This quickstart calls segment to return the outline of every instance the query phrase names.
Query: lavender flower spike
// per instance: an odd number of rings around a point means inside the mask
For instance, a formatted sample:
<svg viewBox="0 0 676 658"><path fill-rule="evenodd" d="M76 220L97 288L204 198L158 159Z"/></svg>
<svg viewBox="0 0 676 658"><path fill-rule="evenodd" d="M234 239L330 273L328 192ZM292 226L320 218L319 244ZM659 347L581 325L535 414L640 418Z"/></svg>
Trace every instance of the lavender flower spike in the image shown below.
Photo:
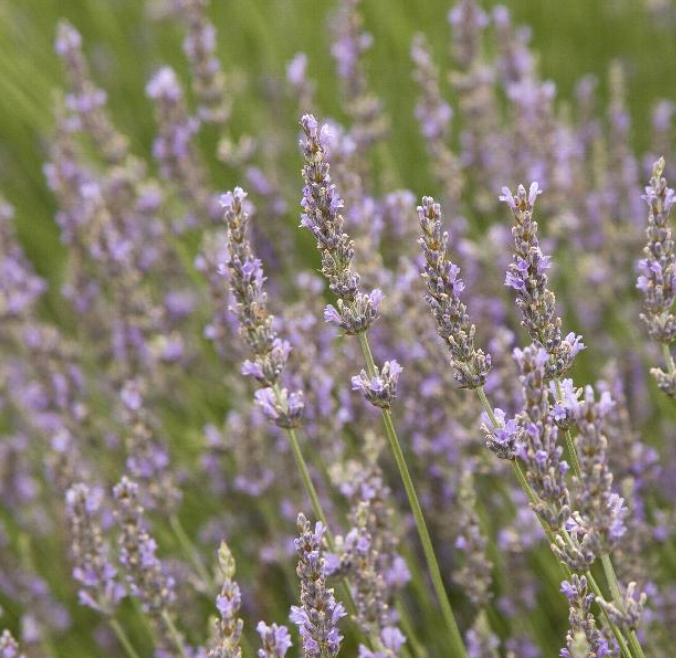
<svg viewBox="0 0 676 658"><path fill-rule="evenodd" d="M611 410L615 403L607 392L601 395L600 401L595 401L593 387L587 386L585 390L585 399L577 408L577 424L579 432L576 442L581 472L580 491L577 497L577 509L589 528L589 534L593 533L598 544L596 554L609 553L616 547L626 530L624 520L627 510L622 499L618 494L612 491L613 477L608 464L608 441L604 433L604 418Z"/></svg>
<svg viewBox="0 0 676 658"><path fill-rule="evenodd" d="M561 319L556 314L554 293L547 288L548 279L546 271L550 266L550 257L543 254L539 246L537 235L537 223L533 218L533 210L537 197L542 193L537 182L533 182L527 192L523 185L518 185L516 197L505 186L502 190L502 194L499 198L511 208L515 222L512 231L515 250L514 257L506 276L505 285L514 289L517 294L516 302L522 313L522 324L533 340L544 348L550 357L550 361L547 365L547 376L558 378L562 376L571 366L576 355L585 348L580 336L570 333L563 339L561 329Z"/></svg>
<svg viewBox="0 0 676 658"><path fill-rule="evenodd" d="M449 346L455 378L463 388L477 388L483 386L491 369L491 356L475 349L474 344L475 326L470 323L465 304L459 299L465 285L459 277L460 269L448 259L447 252L448 233L442 232L441 207L432 197L423 197L422 205L418 207L418 212L422 234L420 241L425 259L422 277L426 280L428 291L426 298L437 321L439 334Z"/></svg>
<svg viewBox="0 0 676 658"><path fill-rule="evenodd" d="M70 523L71 541L71 549L75 565L72 576L80 583L79 597L81 603L107 615L112 615L125 593L124 588L117 578L117 570L108 558L106 545L103 540L100 527L94 515L99 511L101 496L83 483L77 483L66 492L66 511Z"/></svg>
<svg viewBox="0 0 676 658"><path fill-rule="evenodd" d="M353 376L351 381L353 390L361 390L366 398L372 405L382 408L390 408L392 402L396 397L398 380L403 369L396 360L384 362L382 369L379 369L376 365L374 377L369 377L364 369L358 376Z"/></svg>
<svg viewBox="0 0 676 658"><path fill-rule="evenodd" d="M668 187L663 174L665 162L662 158L654 164L650 185L645 188L644 197L650 209L647 232L647 243L644 249L645 258L638 261L639 276L636 287L643 293L643 312L640 317L646 325L651 338L663 344L669 372L656 368L651 371L661 390L676 398L676 370L668 347L676 338L676 321L671 310L676 294L676 269L672 233L669 221L671 208L676 198L674 190Z"/></svg>
<svg viewBox="0 0 676 658"><path fill-rule="evenodd" d="M612 655L607 642L598 630L591 608L594 598L593 594L588 594L587 581L584 576L573 575L571 581L563 581L561 590L568 600L570 609L569 617L570 629L566 638L567 647L561 650L560 657L565 658L577 658L581 656L595 656L600 657Z"/></svg>
<svg viewBox="0 0 676 658"><path fill-rule="evenodd" d="M516 348L514 355L519 368L524 397L524 406L521 418L523 445L521 452L527 467L527 477L539 500L535 510L545 526L554 530L561 528L570 515L570 494L564 478L569 466L562 458L563 448L557 443L558 429L551 417L545 375L548 354L544 349L531 345L522 350Z"/></svg>
<svg viewBox="0 0 676 658"><path fill-rule="evenodd" d="M314 116L307 114L300 119L305 138L300 143L305 162L302 172L305 183L303 190L301 225L311 231L317 241L317 248L322 252L322 271L329 281L329 288L338 297L337 308L329 305L325 312L325 321L337 324L346 334L353 335L367 331L378 317L378 307L383 295L377 288L368 295L359 291L360 276L351 268L354 251L353 242L347 234L343 232L344 219L340 211L343 206L343 202L331 181L330 166L327 160L326 141L328 129L325 125L320 129Z"/></svg>
<svg viewBox="0 0 676 658"><path fill-rule="evenodd" d="M235 562L231 552L226 543L222 541L218 554L219 565L223 576L223 583L216 602L221 618L215 622L217 642L208 652L208 658L241 658L240 640L243 626L242 620L237 616L241 605L241 594L238 584L234 581L235 569Z"/></svg>
<svg viewBox="0 0 676 658"><path fill-rule="evenodd" d="M124 566L130 591L140 602L142 610L156 620L166 612L175 599L173 579L165 575L161 562L156 556L157 544L144 527L143 518L143 509L138 500L139 486L124 476L121 481L115 486L113 492L116 504L115 511L116 519L121 531L119 539L120 551L120 563Z"/></svg>
<svg viewBox="0 0 676 658"><path fill-rule="evenodd" d="M303 641L304 658L335 658L338 654L343 637L339 632L337 623L346 613L342 604L335 601L333 590L326 587L326 566L322 551L321 544L325 529L322 523L318 521L313 531L311 524L303 514L299 514L297 524L300 535L294 542L299 559L297 571L301 583L300 606L292 606L290 620L297 625Z"/></svg>
<svg viewBox="0 0 676 658"><path fill-rule="evenodd" d="M302 391L290 393L285 389L279 387L280 376L287 362L291 349L290 344L278 337L273 327L274 316L267 311L267 296L263 286L265 279L261 261L254 257L247 234L249 216L245 208L246 193L240 186L222 196L221 201L227 226L229 259L225 265L221 265L219 271L223 274L229 271L231 291L236 301L234 309L239 321L240 332L251 350L253 359L244 361L241 373L254 377L263 388L256 393L255 400L269 420L280 427L291 428L299 425L304 406Z"/></svg>
<svg viewBox="0 0 676 658"><path fill-rule="evenodd" d="M230 95L225 92L225 77L216 54L216 30L213 23L209 21L207 14L208 0L189 0L185 3L184 17L189 31L182 45L191 67L193 89L199 102L198 115L202 121L219 125L227 121L230 113L229 101Z"/></svg>
<svg viewBox="0 0 676 658"><path fill-rule="evenodd" d="M257 625L256 629L261 639L262 648L258 650L258 654L259 658L284 658L292 643L287 627L283 625L279 626L274 623L269 626L261 620Z"/></svg>

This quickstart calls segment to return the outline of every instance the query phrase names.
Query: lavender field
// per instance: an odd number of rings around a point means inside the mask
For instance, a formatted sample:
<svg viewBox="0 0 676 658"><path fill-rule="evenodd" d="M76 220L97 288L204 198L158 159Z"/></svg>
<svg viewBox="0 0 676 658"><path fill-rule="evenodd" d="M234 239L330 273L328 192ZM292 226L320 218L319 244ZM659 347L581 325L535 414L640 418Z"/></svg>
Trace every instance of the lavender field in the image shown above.
<svg viewBox="0 0 676 658"><path fill-rule="evenodd" d="M670 217L676 181L676 6L669 0L526 2L367 0L5 0L0 6L0 539L0 658L669 658L676 642L676 260Z"/></svg>

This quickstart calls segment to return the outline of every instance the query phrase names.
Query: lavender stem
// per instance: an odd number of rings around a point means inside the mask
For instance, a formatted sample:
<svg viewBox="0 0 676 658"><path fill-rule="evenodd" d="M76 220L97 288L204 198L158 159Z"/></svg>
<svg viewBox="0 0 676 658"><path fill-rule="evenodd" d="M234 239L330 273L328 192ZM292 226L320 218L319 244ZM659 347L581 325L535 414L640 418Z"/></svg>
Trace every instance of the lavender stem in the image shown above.
<svg viewBox="0 0 676 658"><path fill-rule="evenodd" d="M188 658L181 636L167 611L165 609L161 614L162 619L166 626L175 644L181 658Z"/></svg>
<svg viewBox="0 0 676 658"><path fill-rule="evenodd" d="M177 515L172 513L169 518L170 525L174 533L193 565L199 577L206 592L216 591L216 588L213 579L207 571L197 549L185 531Z"/></svg>
<svg viewBox="0 0 676 658"><path fill-rule="evenodd" d="M581 470L576 448L570 428L565 430L565 435L566 443L572 465L573 472L578 479L581 477ZM559 377L555 377L554 379L557 401L561 401L563 398L563 393L562 391Z"/></svg>
<svg viewBox="0 0 676 658"><path fill-rule="evenodd" d="M381 410L386 433L399 470L414 517L432 581L442 612L445 621L450 631L454 655L460 658L468 658L466 650L444 585L440 569L422 510L392 419L390 410L386 407ZM375 364L366 333L361 331L358 336L366 363L367 371L370 377L375 376L376 372Z"/></svg>
<svg viewBox="0 0 676 658"><path fill-rule="evenodd" d="M118 640L123 647L129 658L140 658L130 641L126 633L120 623L114 618L110 618L109 623Z"/></svg>
<svg viewBox="0 0 676 658"><path fill-rule="evenodd" d="M665 343L662 344L662 349L666 365L667 365L669 373L672 374L676 371L676 365L673 358L669 345Z"/></svg>
<svg viewBox="0 0 676 658"><path fill-rule="evenodd" d="M620 610L624 611L624 605L622 595L620 591L616 573L609 554L604 552L601 556L601 560L606 578L608 582L611 593L615 603ZM629 642L632 651L639 658L646 658L635 631L631 630L629 634Z"/></svg>

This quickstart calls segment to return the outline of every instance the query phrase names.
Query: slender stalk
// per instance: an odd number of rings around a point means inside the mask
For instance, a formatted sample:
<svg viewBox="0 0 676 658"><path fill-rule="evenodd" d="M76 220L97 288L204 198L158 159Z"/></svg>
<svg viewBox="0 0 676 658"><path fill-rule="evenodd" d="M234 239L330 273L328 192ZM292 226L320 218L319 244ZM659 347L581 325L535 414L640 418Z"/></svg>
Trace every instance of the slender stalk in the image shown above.
<svg viewBox="0 0 676 658"><path fill-rule="evenodd" d="M318 494L310 475L309 470L301 449L297 434L294 428L287 428L286 433L289 439L297 466L298 467L305 490L310 499L313 511L317 519L321 521L325 529L325 535L329 549L335 553L335 540L333 534L330 529ZM343 587L343 594L348 609L353 617L356 613L356 605L347 579L343 579L342 583ZM281 393L278 385L274 385L273 390L278 400L281 399ZM368 642L378 641L380 639L367 637Z"/></svg>
<svg viewBox="0 0 676 658"><path fill-rule="evenodd" d="M622 595L620 591L617 578L610 556L605 552L601 557L601 559L604 571L612 596L616 605L618 605L621 611L625 611ZM639 641L635 631L631 630L628 637L631 648L637 658L646 658Z"/></svg>
<svg viewBox="0 0 676 658"><path fill-rule="evenodd" d="M197 549L187 534L181 523L179 518L176 514L172 514L169 518L170 525L174 533L194 567L205 591L211 593L216 591L213 578L209 574Z"/></svg>
<svg viewBox="0 0 676 658"><path fill-rule="evenodd" d="M382 416L389 443L395 458L414 517L433 585L449 632L453 651L453 658L469 658L462 639L443 581L441 572L422 510L396 431L389 409L382 409ZM362 332L358 336L365 360L369 376L375 376L375 364L366 333Z"/></svg>
<svg viewBox="0 0 676 658"><path fill-rule="evenodd" d="M572 466L573 474L580 479L581 474L581 470L575 444L570 429L565 429L565 437L566 443ZM557 401L561 401L563 397L560 380L557 376L554 381L556 391Z"/></svg>
<svg viewBox="0 0 676 658"><path fill-rule="evenodd" d="M188 658L182 638L167 611L166 610L162 612L162 618L175 644L181 658Z"/></svg>
<svg viewBox="0 0 676 658"><path fill-rule="evenodd" d="M138 654L131 643L126 633L120 623L115 618L111 617L108 621L118 640L123 647L129 658L139 658Z"/></svg>
<svg viewBox="0 0 676 658"><path fill-rule="evenodd" d="M662 342L662 350L667 368L669 373L673 374L676 369L676 365L672 356L670 348L668 344Z"/></svg>
<svg viewBox="0 0 676 658"><path fill-rule="evenodd" d="M417 633L410 618L410 616L404 604L401 600L396 600L395 605L402 627L403 631L411 645L414 654L419 658L430 658L426 648L417 636Z"/></svg>

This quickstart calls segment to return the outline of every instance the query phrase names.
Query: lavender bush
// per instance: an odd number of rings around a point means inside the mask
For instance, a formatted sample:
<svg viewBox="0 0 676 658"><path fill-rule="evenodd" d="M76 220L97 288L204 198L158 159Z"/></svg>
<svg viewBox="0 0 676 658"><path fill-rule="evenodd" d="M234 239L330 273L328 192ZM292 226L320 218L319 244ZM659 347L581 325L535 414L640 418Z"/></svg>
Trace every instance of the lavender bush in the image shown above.
<svg viewBox="0 0 676 658"><path fill-rule="evenodd" d="M571 98L560 97L553 82L543 78L527 27L516 25L506 7L461 0L448 8L450 60L441 61L429 36L417 33L410 44L411 116L418 126L425 188L406 188L409 164L396 158L397 123L382 96L368 55L379 46L367 29L360 0L339 0L318 40L335 67L338 118L326 116L323 96L334 81L313 78L313 57L300 51L286 64L286 79L247 80L218 56L218 40L231 37L235 20L217 31L207 0L164 0L149 4L145 21L158 33L168 27L184 35L182 66L159 65L139 91L156 134L146 150L120 128L99 70L74 22L52 25L64 82L50 100L54 127L45 142L43 172L55 206L54 222L65 254L62 271L47 275L18 231L11 205L0 198L0 658L82 656L209 658L337 658L540 658L655 658L669 655L676 639L675 411L676 267L669 213L676 197L666 181L674 155L672 101L657 98L646 152L633 144L624 67L616 61L608 69L607 99L597 103L595 78L581 77ZM276 108L276 119L243 132L235 110L247 83Z"/></svg>

